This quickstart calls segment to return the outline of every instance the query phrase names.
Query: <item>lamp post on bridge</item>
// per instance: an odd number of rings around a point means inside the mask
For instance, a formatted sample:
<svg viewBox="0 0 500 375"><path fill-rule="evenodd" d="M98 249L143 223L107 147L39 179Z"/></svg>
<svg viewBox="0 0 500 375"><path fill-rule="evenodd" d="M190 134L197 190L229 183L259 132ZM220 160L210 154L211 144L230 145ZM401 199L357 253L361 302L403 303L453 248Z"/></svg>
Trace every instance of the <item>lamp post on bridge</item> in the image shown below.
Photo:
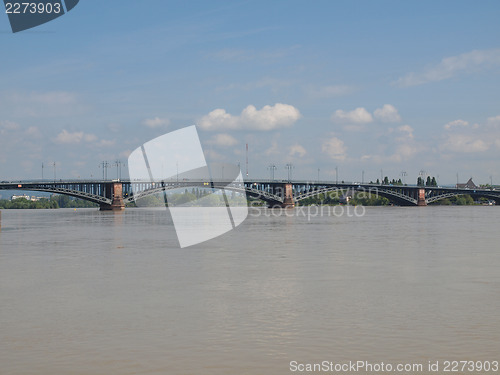
<svg viewBox="0 0 500 375"><path fill-rule="evenodd" d="M287 163L289 164L286 164L286 168L288 172L288 181L291 181L292 177L292 169L294 168L292 164L291 163Z"/></svg>
<svg viewBox="0 0 500 375"><path fill-rule="evenodd" d="M274 172L277 168L276 165L272 164L271 163L268 167L268 168L270 171L270 177L271 181L274 181Z"/></svg>
<svg viewBox="0 0 500 375"><path fill-rule="evenodd" d="M406 185L406 179L407 173L406 171L402 171L401 173L403 180L403 185Z"/></svg>
<svg viewBox="0 0 500 375"><path fill-rule="evenodd" d="M337 165L335 169L336 175L336 184L338 184L338 167Z"/></svg>
<svg viewBox="0 0 500 375"><path fill-rule="evenodd" d="M117 179L120 179L121 181L121 166L125 164L120 161L121 160L116 160L113 165L114 166L116 166L117 170Z"/></svg>
<svg viewBox="0 0 500 375"><path fill-rule="evenodd" d="M103 180L107 180L107 168L111 167L110 166L110 164L106 161L104 161L98 166L103 169Z"/></svg>

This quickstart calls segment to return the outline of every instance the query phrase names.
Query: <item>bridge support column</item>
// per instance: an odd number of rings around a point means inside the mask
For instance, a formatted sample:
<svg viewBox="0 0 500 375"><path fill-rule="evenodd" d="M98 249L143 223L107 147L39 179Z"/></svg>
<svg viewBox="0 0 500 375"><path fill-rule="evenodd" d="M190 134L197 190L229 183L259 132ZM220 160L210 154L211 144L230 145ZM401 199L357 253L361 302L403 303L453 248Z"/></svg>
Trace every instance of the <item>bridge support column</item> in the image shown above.
<svg viewBox="0 0 500 375"><path fill-rule="evenodd" d="M110 186L110 192L112 195L112 203L111 205L105 204L101 204L100 209L102 211L113 211L122 210L126 207L125 206L123 199L123 187L121 182L113 182Z"/></svg>
<svg viewBox="0 0 500 375"><path fill-rule="evenodd" d="M425 189L418 189L417 206L427 206L427 204L425 198Z"/></svg>
<svg viewBox="0 0 500 375"><path fill-rule="evenodd" d="M293 198L293 188L292 184L288 183L283 186L284 188L284 197L282 207L294 207L295 205Z"/></svg>

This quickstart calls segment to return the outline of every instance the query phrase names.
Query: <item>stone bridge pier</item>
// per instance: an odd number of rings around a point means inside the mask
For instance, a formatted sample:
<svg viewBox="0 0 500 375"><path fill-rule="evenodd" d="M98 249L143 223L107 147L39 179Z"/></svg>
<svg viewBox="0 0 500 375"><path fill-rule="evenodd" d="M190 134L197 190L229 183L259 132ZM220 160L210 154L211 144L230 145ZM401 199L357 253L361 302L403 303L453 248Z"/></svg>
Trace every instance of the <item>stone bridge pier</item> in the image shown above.
<svg viewBox="0 0 500 375"><path fill-rule="evenodd" d="M283 185L284 196L283 203L282 207L294 207L295 205L293 198L293 185L290 183L288 183Z"/></svg>
<svg viewBox="0 0 500 375"><path fill-rule="evenodd" d="M418 189L417 204L417 206L427 206L426 200L425 197L425 189Z"/></svg>
<svg viewBox="0 0 500 375"><path fill-rule="evenodd" d="M124 210L125 206L123 198L123 186L121 182L113 182L105 185L105 191L106 197L112 198L112 201L111 205L102 203L100 206L100 211L113 211Z"/></svg>
<svg viewBox="0 0 500 375"><path fill-rule="evenodd" d="M271 185L271 193L280 197L283 199L283 203L269 203L269 207L294 207L295 203L293 197L293 184L289 183L278 184Z"/></svg>

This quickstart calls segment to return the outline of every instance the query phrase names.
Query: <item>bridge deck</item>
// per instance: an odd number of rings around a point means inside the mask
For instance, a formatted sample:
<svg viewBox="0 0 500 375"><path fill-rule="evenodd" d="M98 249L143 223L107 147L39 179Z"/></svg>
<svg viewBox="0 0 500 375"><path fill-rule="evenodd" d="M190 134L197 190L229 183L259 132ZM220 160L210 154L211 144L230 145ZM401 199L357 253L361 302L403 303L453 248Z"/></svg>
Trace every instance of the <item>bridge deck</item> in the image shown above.
<svg viewBox="0 0 500 375"><path fill-rule="evenodd" d="M0 181L0 190L19 190L38 191L69 195L97 203L103 207L110 207L115 204L123 207L125 203L133 201L138 195L138 191L143 196L160 191L190 187L224 189L243 192L255 198L259 198L271 204L284 204L288 198L292 203L313 196L339 190L363 191L383 196L394 202L404 205L424 205L449 197L467 194L476 197L483 197L493 200L500 205L500 190L488 189L474 189L438 186L394 185L370 184L355 182L345 182L294 180L295 181L256 179L244 181L212 180L186 180L178 181L173 179L153 183L149 181L110 180L64 180L54 181L42 180L20 181Z"/></svg>

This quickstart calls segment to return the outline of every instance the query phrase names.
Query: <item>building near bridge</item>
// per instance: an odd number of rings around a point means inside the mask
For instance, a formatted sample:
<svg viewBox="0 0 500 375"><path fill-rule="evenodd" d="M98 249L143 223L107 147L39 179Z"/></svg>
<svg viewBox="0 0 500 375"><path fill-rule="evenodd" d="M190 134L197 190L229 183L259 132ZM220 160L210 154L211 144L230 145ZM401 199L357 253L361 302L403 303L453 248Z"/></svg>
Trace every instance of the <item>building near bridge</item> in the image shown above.
<svg viewBox="0 0 500 375"><path fill-rule="evenodd" d="M28 195L12 195L11 197L11 201L17 199L19 199L23 198L27 200L30 200L30 196Z"/></svg>
<svg viewBox="0 0 500 375"><path fill-rule="evenodd" d="M472 180L472 178L471 178L466 182L468 183L457 183L456 187L460 189L477 189L478 187Z"/></svg>

